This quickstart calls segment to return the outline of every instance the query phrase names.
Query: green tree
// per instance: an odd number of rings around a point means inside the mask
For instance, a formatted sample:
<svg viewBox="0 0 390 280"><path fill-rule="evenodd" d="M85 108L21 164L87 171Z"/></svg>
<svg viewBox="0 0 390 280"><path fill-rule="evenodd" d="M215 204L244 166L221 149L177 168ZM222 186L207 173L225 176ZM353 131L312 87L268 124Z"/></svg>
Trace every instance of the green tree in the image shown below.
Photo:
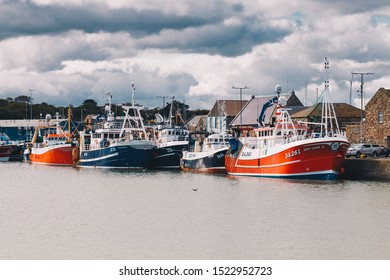
<svg viewBox="0 0 390 280"><path fill-rule="evenodd" d="M91 99L86 99L85 101L84 99L82 106L92 106L97 107L97 102L95 100Z"/></svg>
<svg viewBox="0 0 390 280"><path fill-rule="evenodd" d="M79 108L78 113L79 111L81 115L81 109L83 109L86 111L83 111L83 116L85 116L88 114L100 114L102 111L102 109L98 106L96 101L92 99L85 99L83 103Z"/></svg>
<svg viewBox="0 0 390 280"><path fill-rule="evenodd" d="M14 99L15 102L22 103L30 103L31 99L31 97L23 95L19 96Z"/></svg>

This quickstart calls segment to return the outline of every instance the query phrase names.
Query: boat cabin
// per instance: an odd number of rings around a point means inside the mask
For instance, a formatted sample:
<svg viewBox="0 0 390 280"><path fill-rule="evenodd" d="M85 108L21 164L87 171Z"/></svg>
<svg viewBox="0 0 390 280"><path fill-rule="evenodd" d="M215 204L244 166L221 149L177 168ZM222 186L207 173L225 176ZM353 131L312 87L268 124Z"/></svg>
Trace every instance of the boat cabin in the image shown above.
<svg viewBox="0 0 390 280"><path fill-rule="evenodd" d="M161 143L169 142L174 141L188 141L189 139L189 132L187 129L177 128L164 128L158 132L158 141Z"/></svg>
<svg viewBox="0 0 390 280"><path fill-rule="evenodd" d="M66 135L62 134L48 134L48 135L44 137L44 143L49 146L52 145L64 144L68 142L69 142L69 138Z"/></svg>
<svg viewBox="0 0 390 280"><path fill-rule="evenodd" d="M212 134L205 138L205 142L203 144L202 149L203 151L207 151L217 149L224 146L229 146L229 140L233 138L234 137L230 134L222 134L216 133L218 134Z"/></svg>

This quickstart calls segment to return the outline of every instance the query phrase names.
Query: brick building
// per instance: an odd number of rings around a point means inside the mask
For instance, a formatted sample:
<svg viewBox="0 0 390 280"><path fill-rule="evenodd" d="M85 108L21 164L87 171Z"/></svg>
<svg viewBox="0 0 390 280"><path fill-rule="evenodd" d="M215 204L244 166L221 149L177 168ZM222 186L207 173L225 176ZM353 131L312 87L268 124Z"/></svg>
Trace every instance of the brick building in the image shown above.
<svg viewBox="0 0 390 280"><path fill-rule="evenodd" d="M379 88L378 90L367 104L365 108L365 119L363 123L363 141L381 145L383 146L390 147L390 89Z"/></svg>

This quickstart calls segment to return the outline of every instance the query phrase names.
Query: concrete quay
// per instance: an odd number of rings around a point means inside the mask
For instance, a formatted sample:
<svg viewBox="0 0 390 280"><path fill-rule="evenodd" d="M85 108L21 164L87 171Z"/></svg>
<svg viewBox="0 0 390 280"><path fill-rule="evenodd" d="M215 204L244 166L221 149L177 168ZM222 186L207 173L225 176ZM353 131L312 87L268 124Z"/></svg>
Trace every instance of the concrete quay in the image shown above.
<svg viewBox="0 0 390 280"><path fill-rule="evenodd" d="M390 180L390 158L374 158L350 158L345 160L343 166L345 173L341 177L341 179L356 180Z"/></svg>

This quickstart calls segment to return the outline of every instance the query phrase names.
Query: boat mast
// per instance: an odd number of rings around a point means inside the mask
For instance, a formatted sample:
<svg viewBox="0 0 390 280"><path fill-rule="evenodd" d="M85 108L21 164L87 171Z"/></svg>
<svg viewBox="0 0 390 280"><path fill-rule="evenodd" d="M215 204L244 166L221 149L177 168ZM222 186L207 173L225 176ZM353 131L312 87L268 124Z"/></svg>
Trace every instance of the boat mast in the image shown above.
<svg viewBox="0 0 390 280"><path fill-rule="evenodd" d="M169 123L168 123L170 128L172 128L172 120L173 116L172 113L173 115L173 110L174 96L172 96L170 109L168 119L169 119Z"/></svg>
<svg viewBox="0 0 390 280"><path fill-rule="evenodd" d="M68 135L66 135L68 139L69 141L71 137L71 108L69 103L68 110Z"/></svg>
<svg viewBox="0 0 390 280"><path fill-rule="evenodd" d="M134 105L134 95L135 89L134 82L131 83L132 87L132 105L130 106L122 106L122 108L125 114L124 120L122 126L120 133L120 137L122 137L124 133L128 132L132 134L137 132L139 137L141 133L144 135L144 139L149 140L149 138L146 132L140 110L144 109L143 108L142 106L138 106ZM132 110L132 115L130 115L130 110ZM128 126L127 124L128 121Z"/></svg>
<svg viewBox="0 0 390 280"><path fill-rule="evenodd" d="M325 86L324 91L322 95L322 115L321 136L323 132L324 132L326 136L333 136L332 134L337 133L335 134L340 134L340 131L335 111L333 104L330 99L329 83L328 76L329 62L326 56L324 65L325 71Z"/></svg>
<svg viewBox="0 0 390 280"><path fill-rule="evenodd" d="M131 82L132 90L132 106L134 106L135 102L134 100L135 86L134 82Z"/></svg>
<svg viewBox="0 0 390 280"><path fill-rule="evenodd" d="M56 112L56 134L60 134L59 117L59 113L57 112Z"/></svg>
<svg viewBox="0 0 390 280"><path fill-rule="evenodd" d="M219 105L220 121L220 134L222 134L226 131L225 130L223 119L225 114L225 102L224 100L220 100L218 105Z"/></svg>

